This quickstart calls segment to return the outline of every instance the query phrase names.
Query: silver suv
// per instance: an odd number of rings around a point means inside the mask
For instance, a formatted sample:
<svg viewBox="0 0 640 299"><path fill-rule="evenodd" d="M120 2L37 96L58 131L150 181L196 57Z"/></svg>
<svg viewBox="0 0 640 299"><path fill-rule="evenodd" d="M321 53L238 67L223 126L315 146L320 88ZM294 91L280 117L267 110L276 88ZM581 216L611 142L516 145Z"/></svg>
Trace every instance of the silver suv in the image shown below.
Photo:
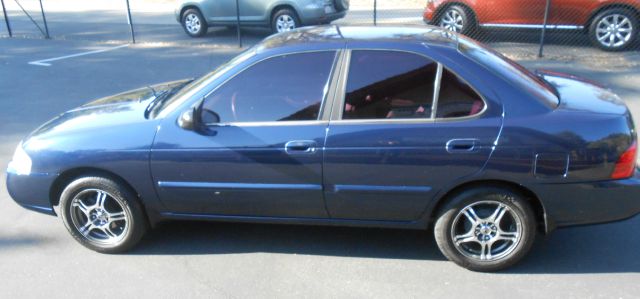
<svg viewBox="0 0 640 299"><path fill-rule="evenodd" d="M239 0L240 21L242 25L271 27L273 32L285 32L301 26L323 24L327 24L334 20L343 18L349 8L349 0ZM176 18L182 25L186 33L193 37L203 36L210 26L235 26L237 17L236 0L179 0L175 12Z"/></svg>

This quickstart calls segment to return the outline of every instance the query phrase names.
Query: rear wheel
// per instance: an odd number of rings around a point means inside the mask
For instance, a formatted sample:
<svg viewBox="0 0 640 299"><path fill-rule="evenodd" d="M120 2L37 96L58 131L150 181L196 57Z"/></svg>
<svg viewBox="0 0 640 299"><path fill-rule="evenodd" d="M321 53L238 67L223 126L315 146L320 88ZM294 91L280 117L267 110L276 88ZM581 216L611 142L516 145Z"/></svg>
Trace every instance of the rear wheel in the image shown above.
<svg viewBox="0 0 640 299"><path fill-rule="evenodd" d="M187 34L193 37L200 37L206 34L208 29L208 25L201 13L198 9L188 9L183 13L182 20L182 25L184 29Z"/></svg>
<svg viewBox="0 0 640 299"><path fill-rule="evenodd" d="M437 219L434 230L434 234L438 245L443 254L450 260L461 266L474 271L495 271L504 269L516 263L526 255L534 242L536 231L536 225L535 216L528 202L518 194L508 189L493 187L481 187L467 190L459 193L451 199Z"/></svg>
<svg viewBox="0 0 640 299"><path fill-rule="evenodd" d="M273 15L272 22L272 31L275 33L285 32L290 31L300 26L300 22L295 12L290 9L280 9Z"/></svg>
<svg viewBox="0 0 640 299"><path fill-rule="evenodd" d="M634 13L625 9L616 8L606 10L595 16L589 28L590 39L595 46L607 51L620 51L626 49L633 44L637 37L638 23L638 19Z"/></svg>
<svg viewBox="0 0 640 299"><path fill-rule="evenodd" d="M114 180L103 177L88 176L76 179L67 186L61 194L60 209L62 219L69 233L82 245L95 251L106 253L114 253L126 251L134 246L142 237L147 227L146 218L135 194L126 186Z"/></svg>

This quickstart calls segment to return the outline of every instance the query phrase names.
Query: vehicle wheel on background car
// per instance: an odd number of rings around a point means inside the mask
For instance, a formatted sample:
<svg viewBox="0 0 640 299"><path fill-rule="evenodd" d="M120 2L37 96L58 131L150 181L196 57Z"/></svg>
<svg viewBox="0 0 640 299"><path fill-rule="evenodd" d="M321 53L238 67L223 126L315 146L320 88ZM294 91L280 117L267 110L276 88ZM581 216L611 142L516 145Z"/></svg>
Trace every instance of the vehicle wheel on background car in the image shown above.
<svg viewBox="0 0 640 299"><path fill-rule="evenodd" d="M345 11L349 9L350 1L348 0L334 0L334 5L337 11Z"/></svg>
<svg viewBox="0 0 640 299"><path fill-rule="evenodd" d="M300 26L300 22L296 14L293 10L284 8L279 10L273 14L272 23L272 31L275 33L285 32L290 31Z"/></svg>
<svg viewBox="0 0 640 299"><path fill-rule="evenodd" d="M64 223L67 229L74 238L85 247L103 253L116 253L125 251L133 247L142 237L148 226L144 213L136 195L126 186L114 180L97 176L87 176L76 179L66 186L61 195L60 202L60 212Z"/></svg>
<svg viewBox="0 0 640 299"><path fill-rule="evenodd" d="M193 8L185 11L182 16L182 25L184 29L187 34L193 37L200 37L206 34L208 29L208 25L206 21L198 9L193 9Z"/></svg>
<svg viewBox="0 0 640 299"><path fill-rule="evenodd" d="M626 49L632 44L638 35L638 21L637 17L633 12L626 9L618 8L608 9L596 15L591 22L589 29L589 33L592 43L603 50L612 51L618 51Z"/></svg>
<svg viewBox="0 0 640 299"><path fill-rule="evenodd" d="M464 190L450 199L437 218L434 229L435 238L439 248L448 259L465 268L475 271L497 271L508 267L518 262L528 253L535 239L536 231L536 223L535 216L528 202L517 193L505 188L491 187L483 187Z"/></svg>
<svg viewBox="0 0 640 299"><path fill-rule="evenodd" d="M465 34L469 34L474 27L472 15L463 7L458 5L453 5L446 8L440 15L438 21L439 26L451 31L460 33Z"/></svg>

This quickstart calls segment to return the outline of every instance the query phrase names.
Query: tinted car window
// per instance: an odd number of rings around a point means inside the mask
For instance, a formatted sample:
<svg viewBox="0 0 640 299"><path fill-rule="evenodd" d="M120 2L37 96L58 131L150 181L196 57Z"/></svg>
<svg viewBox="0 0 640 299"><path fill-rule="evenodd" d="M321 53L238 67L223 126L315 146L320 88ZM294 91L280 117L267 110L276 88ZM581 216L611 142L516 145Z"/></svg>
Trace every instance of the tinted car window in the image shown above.
<svg viewBox="0 0 640 299"><path fill-rule="evenodd" d="M335 51L300 53L273 57L262 61L245 70L227 82L204 100L202 117L204 123L215 123L211 110L219 116L219 122L293 121L298 120L317 120L321 104L323 100L335 57Z"/></svg>
<svg viewBox="0 0 640 299"><path fill-rule="evenodd" d="M434 84L437 67L437 63L425 57L412 53L393 51L363 50L352 51L343 112L343 119L387 119L410 118L429 118L431 114L431 107L433 99Z"/></svg>
<svg viewBox="0 0 640 299"><path fill-rule="evenodd" d="M482 99L471 87L455 74L444 68L442 75L438 100L436 115L437 118L449 118L470 116L478 114L483 110L485 105Z"/></svg>

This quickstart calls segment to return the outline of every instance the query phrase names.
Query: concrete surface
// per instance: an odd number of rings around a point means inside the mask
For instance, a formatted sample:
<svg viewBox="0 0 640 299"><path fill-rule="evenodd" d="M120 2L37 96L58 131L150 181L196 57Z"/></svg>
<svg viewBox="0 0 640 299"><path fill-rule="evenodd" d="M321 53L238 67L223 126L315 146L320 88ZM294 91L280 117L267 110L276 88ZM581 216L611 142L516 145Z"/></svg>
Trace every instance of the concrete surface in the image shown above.
<svg viewBox="0 0 640 299"><path fill-rule="evenodd" d="M552 298L637 298L640 293L640 216L618 223L560 230L547 237L541 236L529 256L519 265L503 273L485 274L467 271L445 260L438 250L430 232L372 229L208 223L167 223L150 232L134 251L120 255L104 255L85 249L70 237L59 219L25 210L16 205L7 194L2 170L0 179L0 298L158 297L163 298L213 297L218 298L274 297L343 298L419 298L519 298L539 297ZM29 65L28 62L121 45L121 41L51 40L20 38L0 38L0 167L6 166L17 143L32 130L55 115L92 99L152 83L202 75L237 53L232 30L222 30L214 34L231 42L224 44L182 44L180 40L161 43L144 43L107 52L55 61L48 67ZM640 119L640 71L634 64L638 57L632 53L604 60L610 67L596 66L578 61L525 60L526 65L576 73L604 84L623 96L631 108L636 119ZM257 32L252 39L259 40L263 36Z"/></svg>

